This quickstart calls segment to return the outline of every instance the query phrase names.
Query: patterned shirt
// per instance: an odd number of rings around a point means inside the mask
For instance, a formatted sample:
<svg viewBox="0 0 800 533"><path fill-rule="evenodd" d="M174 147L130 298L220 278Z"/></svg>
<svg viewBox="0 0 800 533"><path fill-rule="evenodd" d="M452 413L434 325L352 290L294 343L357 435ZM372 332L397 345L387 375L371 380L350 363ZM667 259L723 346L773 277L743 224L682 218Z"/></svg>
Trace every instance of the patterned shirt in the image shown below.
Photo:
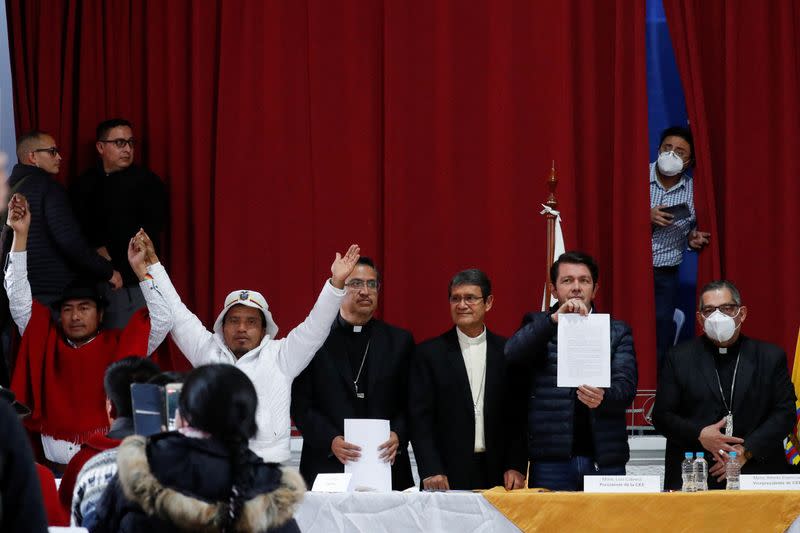
<svg viewBox="0 0 800 533"><path fill-rule="evenodd" d="M656 162L650 164L650 209L658 205L672 206L686 203L691 213L689 218L675 219L671 225L664 227L651 224L652 232L652 241L653 263L654 267L678 266L683 258L683 254L688 244L688 235L696 224L696 217L693 199L693 178L687 174L683 174L677 184L668 190L664 188L658 179L656 171Z"/></svg>
<svg viewBox="0 0 800 533"><path fill-rule="evenodd" d="M77 478L73 492L71 508L71 527L84 527L90 530L96 523L96 506L108 485L117 473L117 456L118 448L112 448L96 455L87 461L81 470Z"/></svg>

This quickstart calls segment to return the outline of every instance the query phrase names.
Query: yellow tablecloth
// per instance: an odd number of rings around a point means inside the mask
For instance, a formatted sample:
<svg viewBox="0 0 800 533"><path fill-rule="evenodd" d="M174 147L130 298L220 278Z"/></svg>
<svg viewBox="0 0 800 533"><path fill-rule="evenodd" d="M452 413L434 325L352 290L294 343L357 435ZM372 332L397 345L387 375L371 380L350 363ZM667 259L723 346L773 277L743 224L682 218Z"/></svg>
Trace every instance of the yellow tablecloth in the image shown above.
<svg viewBox="0 0 800 533"><path fill-rule="evenodd" d="M610 531L651 532L709 531L718 532L746 531L755 532L784 532L800 514L800 492L786 491L712 491L701 493L608 494L556 492L544 493L526 489L509 492L499 487L483 492L484 497L524 532Z"/></svg>

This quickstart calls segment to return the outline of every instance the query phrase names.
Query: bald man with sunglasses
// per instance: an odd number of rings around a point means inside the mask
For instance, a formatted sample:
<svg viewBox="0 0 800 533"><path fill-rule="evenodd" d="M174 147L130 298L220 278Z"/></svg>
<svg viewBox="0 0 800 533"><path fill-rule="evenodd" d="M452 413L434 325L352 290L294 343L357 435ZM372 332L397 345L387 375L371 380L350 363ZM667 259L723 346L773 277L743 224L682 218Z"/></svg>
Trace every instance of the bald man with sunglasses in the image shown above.
<svg viewBox="0 0 800 533"><path fill-rule="evenodd" d="M18 164L14 166L8 182L10 194L20 193L28 199L32 217L28 240L28 276L34 298L48 305L58 299L67 285L77 277L92 278L100 282L106 281L114 288L119 288L123 282L121 276L108 260L96 254L81 232L64 187L54 178L59 172L62 159L54 138L46 132L32 131L21 136L17 144ZM4 260L10 246L10 234L4 228L3 245Z"/></svg>

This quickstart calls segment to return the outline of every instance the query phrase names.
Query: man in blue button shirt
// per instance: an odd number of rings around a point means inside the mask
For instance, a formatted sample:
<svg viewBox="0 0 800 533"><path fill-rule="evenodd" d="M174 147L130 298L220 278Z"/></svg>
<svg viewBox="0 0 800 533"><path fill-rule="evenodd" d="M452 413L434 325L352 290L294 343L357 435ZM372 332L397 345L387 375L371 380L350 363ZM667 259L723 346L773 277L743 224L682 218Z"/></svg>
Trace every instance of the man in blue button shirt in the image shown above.
<svg viewBox="0 0 800 533"><path fill-rule="evenodd" d="M676 307L679 284L678 270L687 246L698 251L709 243L710 233L696 230L696 217L693 199L693 178L685 172L695 164L692 133L685 127L670 127L661 132L658 160L650 164L650 194L652 241L657 329L656 333L658 362L659 367L674 338L673 314Z"/></svg>

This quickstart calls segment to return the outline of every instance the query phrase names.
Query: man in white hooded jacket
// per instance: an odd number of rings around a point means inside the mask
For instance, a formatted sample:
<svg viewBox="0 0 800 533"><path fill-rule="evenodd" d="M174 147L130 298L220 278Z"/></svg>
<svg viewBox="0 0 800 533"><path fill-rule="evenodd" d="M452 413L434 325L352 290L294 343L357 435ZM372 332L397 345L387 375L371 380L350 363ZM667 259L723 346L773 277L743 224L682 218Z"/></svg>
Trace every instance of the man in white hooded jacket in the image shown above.
<svg viewBox="0 0 800 533"><path fill-rule="evenodd" d="M344 256L338 253L331 267L332 277L326 281L314 306L307 318L283 339L275 340L278 328L273 319L266 301L260 293L248 290L234 291L226 297L224 306L214 324L213 333L207 330L198 318L183 304L163 266L159 263L149 238L142 230L136 237L148 248L148 272L159 286L175 317L171 335L178 347L194 367L214 363L233 363L253 381L258 395L258 405L256 415L258 430L249 447L265 461L280 463L290 459L290 412L291 386L294 379L310 362L319 348L324 344L345 294L344 283L354 268L359 257L359 247L352 244Z"/></svg>

